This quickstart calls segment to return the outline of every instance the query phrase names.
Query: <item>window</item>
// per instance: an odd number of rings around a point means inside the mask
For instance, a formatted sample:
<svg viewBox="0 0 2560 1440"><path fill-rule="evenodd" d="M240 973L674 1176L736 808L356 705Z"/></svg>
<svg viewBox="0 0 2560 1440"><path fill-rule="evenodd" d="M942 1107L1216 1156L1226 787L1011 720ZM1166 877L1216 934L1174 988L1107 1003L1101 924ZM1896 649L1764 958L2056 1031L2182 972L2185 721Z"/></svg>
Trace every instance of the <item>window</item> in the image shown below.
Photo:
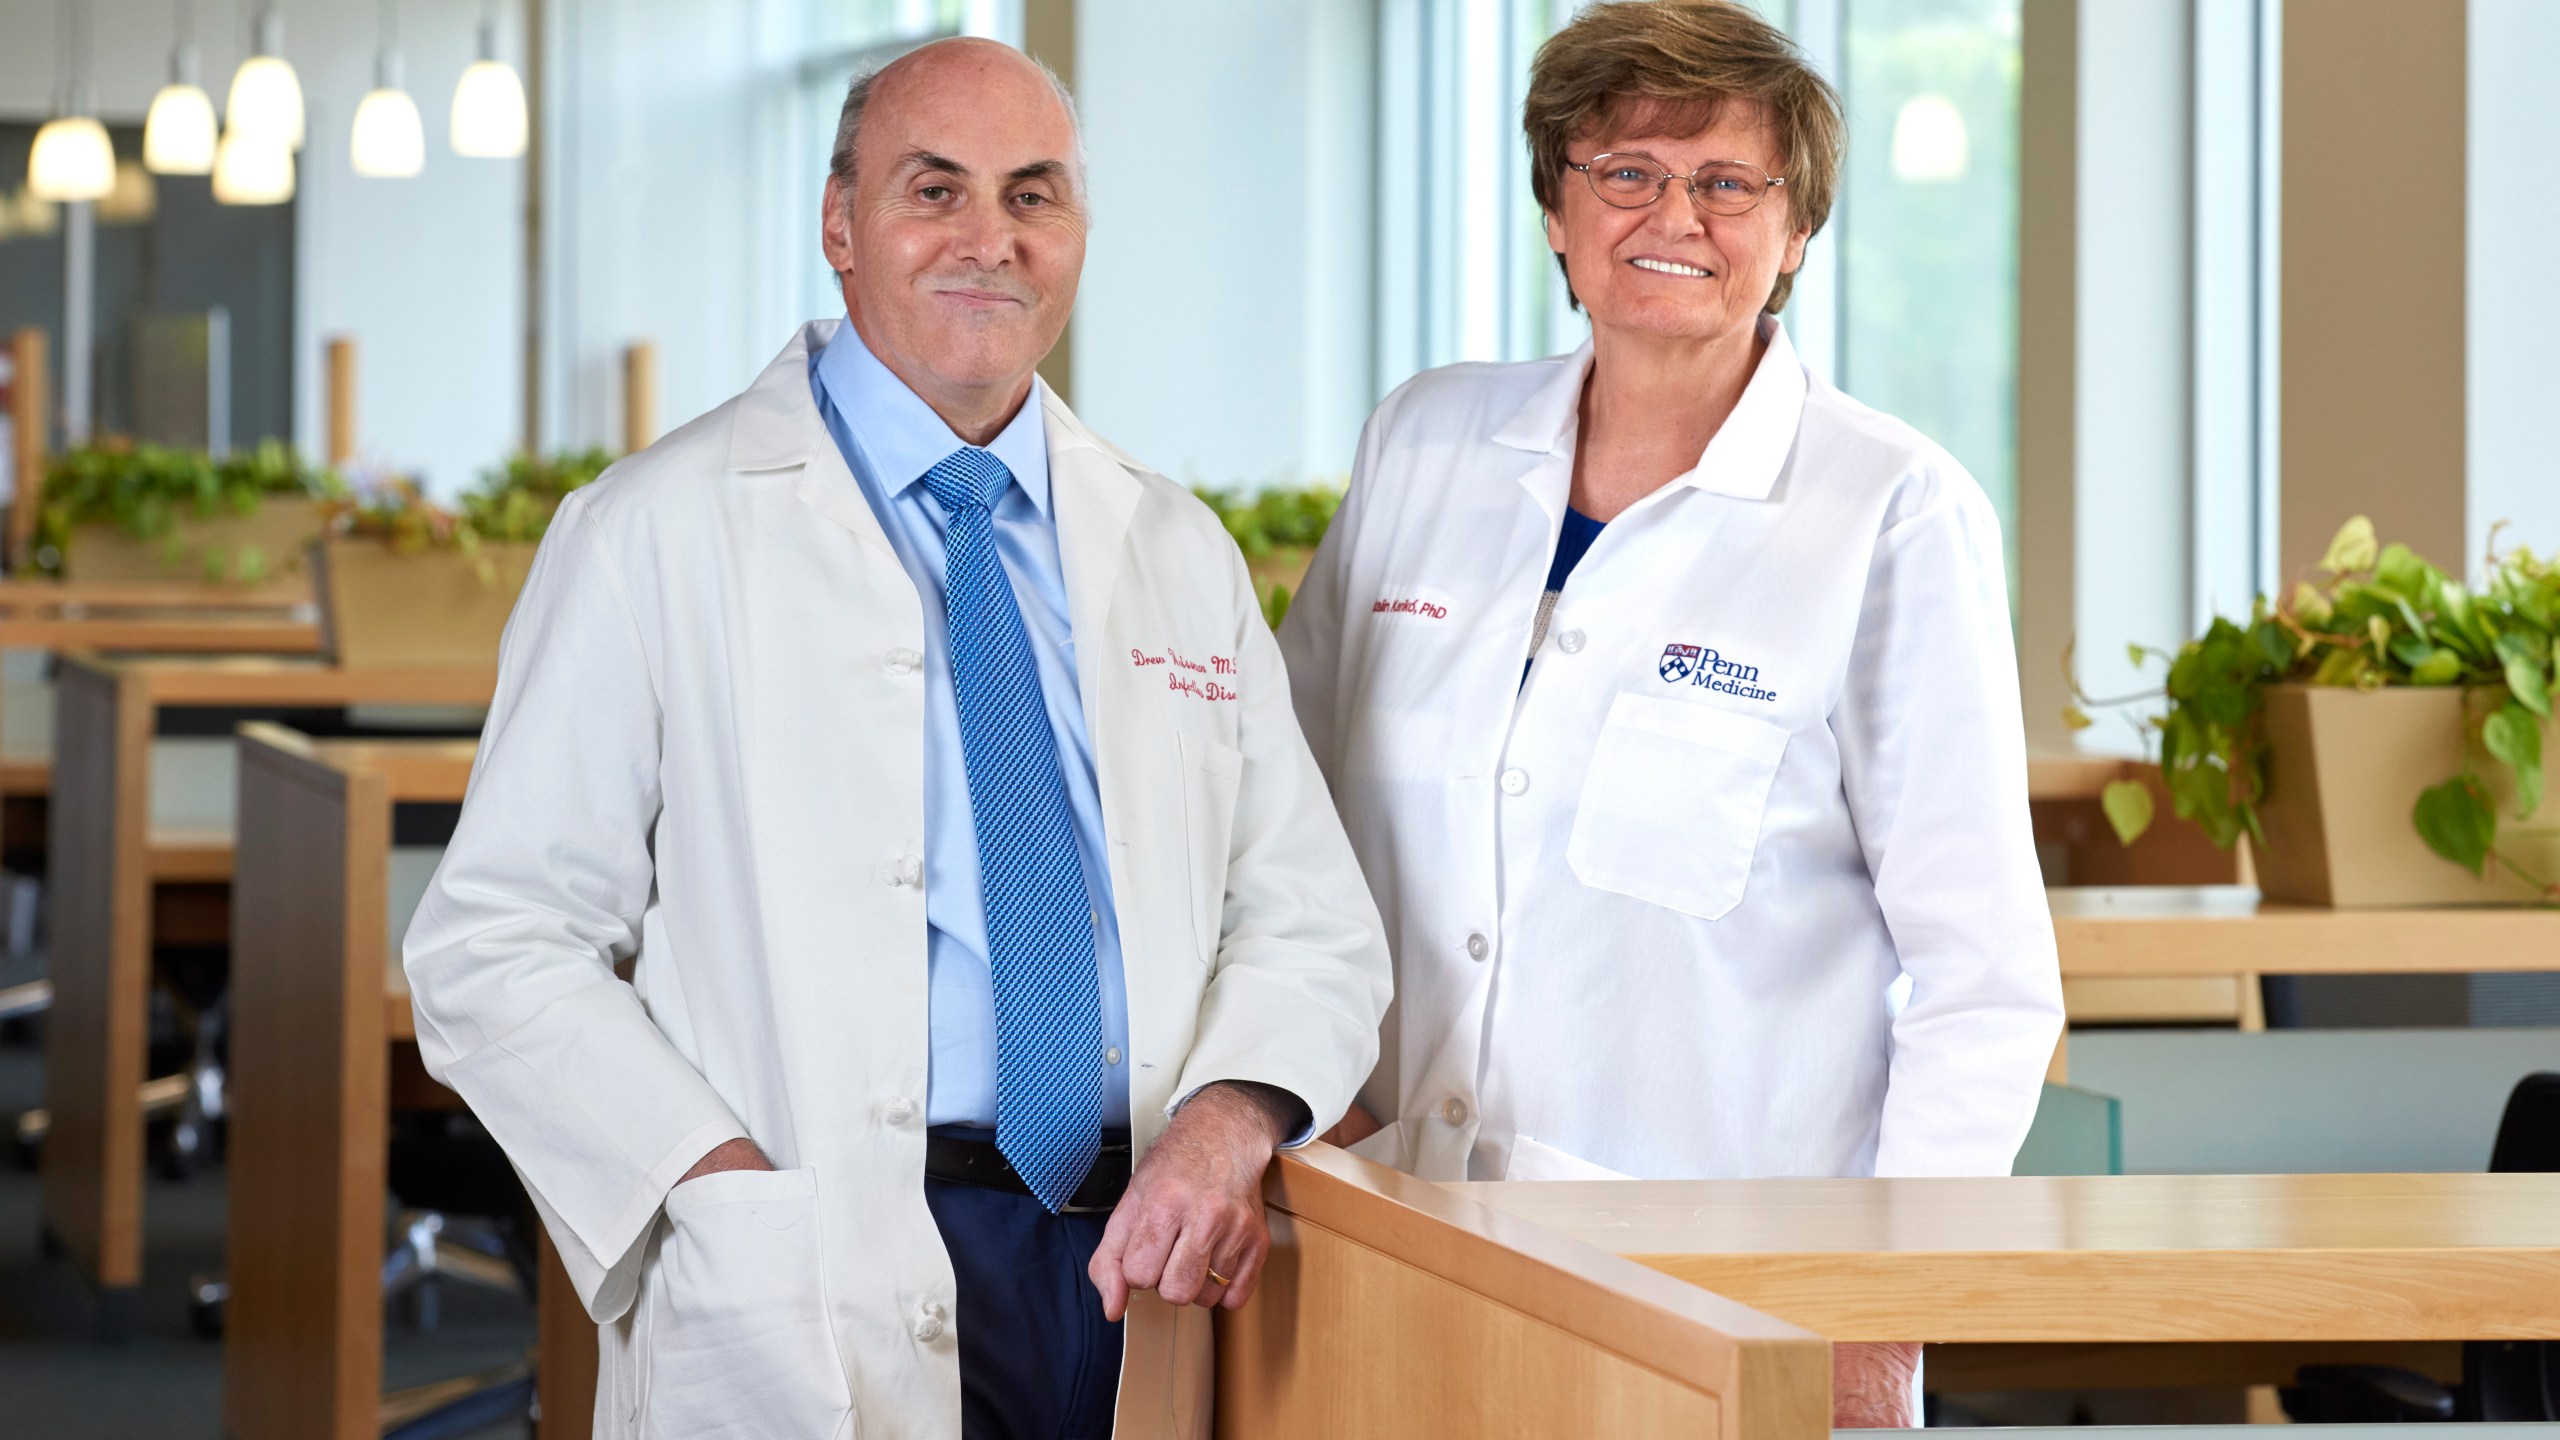
<svg viewBox="0 0 2560 1440"><path fill-rule="evenodd" d="M1571 0L1389 0L1380 10L1377 199L1379 242L1378 370L1382 392L1421 370L1466 360L1521 360L1569 350L1587 333L1545 245L1529 180L1519 114L1534 49L1576 9Z"/></svg>
<svg viewBox="0 0 2560 1440"><path fill-rule="evenodd" d="M1989 494L2007 536L2017 534L2016 413L2018 182L2019 0L1827 0L1833 13L1817 22L1810 12L1826 0L1797 0L1796 26L1838 37L1830 68L1847 106L1851 143L1833 221L1835 291L1820 308L1835 318L1833 382L1865 403L1898 417L1947 448Z"/></svg>

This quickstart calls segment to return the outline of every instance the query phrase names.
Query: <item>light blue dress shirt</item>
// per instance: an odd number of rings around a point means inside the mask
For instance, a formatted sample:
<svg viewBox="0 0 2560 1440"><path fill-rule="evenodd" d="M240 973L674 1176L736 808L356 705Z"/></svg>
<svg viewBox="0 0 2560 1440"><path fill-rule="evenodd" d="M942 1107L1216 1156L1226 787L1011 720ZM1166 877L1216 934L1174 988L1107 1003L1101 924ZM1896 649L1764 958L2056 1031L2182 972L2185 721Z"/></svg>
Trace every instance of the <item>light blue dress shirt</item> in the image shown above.
<svg viewBox="0 0 2560 1440"><path fill-rule="evenodd" d="M966 443L869 351L848 320L811 362L811 385L819 412L924 603L924 788L930 1027L929 1125L996 1125L996 1029L978 851L966 779L949 648L945 513L920 483L925 472ZM1107 864L1095 766L1080 700L1071 619L1050 490L1041 385L1032 392L1013 421L988 446L1014 477L993 515L998 551L1030 638L1069 803L1086 888L1095 912L1094 934L1106 1052L1104 1126L1128 1127L1127 1008L1120 939Z"/></svg>

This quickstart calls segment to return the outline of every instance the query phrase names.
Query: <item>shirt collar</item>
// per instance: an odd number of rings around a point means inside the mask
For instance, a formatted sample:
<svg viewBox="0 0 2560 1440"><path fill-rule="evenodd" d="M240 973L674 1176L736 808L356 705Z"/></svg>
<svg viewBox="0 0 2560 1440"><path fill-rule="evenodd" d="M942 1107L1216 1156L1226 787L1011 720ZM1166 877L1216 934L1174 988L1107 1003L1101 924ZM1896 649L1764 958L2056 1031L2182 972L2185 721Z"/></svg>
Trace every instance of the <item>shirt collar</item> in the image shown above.
<svg viewBox="0 0 2560 1440"><path fill-rule="evenodd" d="M918 396L868 349L849 320L839 325L814 366L818 385L836 410L883 490L893 497L920 483L927 470L967 444ZM1048 450L1043 414L1044 383L1035 376L1032 389L1015 416L986 448L1005 464L1014 481L1045 517L1050 505Z"/></svg>
<svg viewBox="0 0 2560 1440"><path fill-rule="evenodd" d="M1738 403L1709 443L1696 466L1673 482L1740 498L1766 499L1793 447L1808 390L1806 375L1781 324L1771 315L1758 321L1767 347ZM1513 448L1562 456L1570 455L1577 440L1581 394L1592 362L1593 346L1588 340L1534 391L1494 436L1496 442Z"/></svg>

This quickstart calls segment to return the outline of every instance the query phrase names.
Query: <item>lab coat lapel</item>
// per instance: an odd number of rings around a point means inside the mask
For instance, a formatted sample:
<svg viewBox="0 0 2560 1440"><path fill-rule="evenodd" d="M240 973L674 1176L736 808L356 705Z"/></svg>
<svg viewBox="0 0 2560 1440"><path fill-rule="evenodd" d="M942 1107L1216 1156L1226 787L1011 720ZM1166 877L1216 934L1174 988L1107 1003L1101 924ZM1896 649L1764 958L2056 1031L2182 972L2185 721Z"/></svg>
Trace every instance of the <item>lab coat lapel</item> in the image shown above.
<svg viewBox="0 0 2560 1440"><path fill-rule="evenodd" d="M737 474L797 470L791 489L802 502L850 532L882 561L897 564L895 552L817 408L810 381L811 357L828 345L841 321L809 321L760 375L736 404L727 467Z"/></svg>
<svg viewBox="0 0 2560 1440"><path fill-rule="evenodd" d="M1089 736L1103 734L1101 659L1107 649L1108 620L1128 533L1142 492L1138 481L1043 384L1039 388L1044 406L1052 498L1076 651L1079 689Z"/></svg>

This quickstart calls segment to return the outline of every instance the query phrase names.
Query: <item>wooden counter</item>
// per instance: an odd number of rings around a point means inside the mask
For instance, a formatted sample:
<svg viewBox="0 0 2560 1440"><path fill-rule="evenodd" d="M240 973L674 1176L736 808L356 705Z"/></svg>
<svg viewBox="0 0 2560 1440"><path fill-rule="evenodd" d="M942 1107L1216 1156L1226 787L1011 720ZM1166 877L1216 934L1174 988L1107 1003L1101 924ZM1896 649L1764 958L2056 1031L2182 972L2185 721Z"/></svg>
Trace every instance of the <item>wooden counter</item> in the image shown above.
<svg viewBox="0 0 2560 1440"><path fill-rule="evenodd" d="M2560 1338L2560 1174L2319 1176L2131 1176L1971 1179L1870 1179L1474 1184L1452 1187L1469 1197L1841 1341L2016 1342L2036 1343L2406 1341Z"/></svg>

